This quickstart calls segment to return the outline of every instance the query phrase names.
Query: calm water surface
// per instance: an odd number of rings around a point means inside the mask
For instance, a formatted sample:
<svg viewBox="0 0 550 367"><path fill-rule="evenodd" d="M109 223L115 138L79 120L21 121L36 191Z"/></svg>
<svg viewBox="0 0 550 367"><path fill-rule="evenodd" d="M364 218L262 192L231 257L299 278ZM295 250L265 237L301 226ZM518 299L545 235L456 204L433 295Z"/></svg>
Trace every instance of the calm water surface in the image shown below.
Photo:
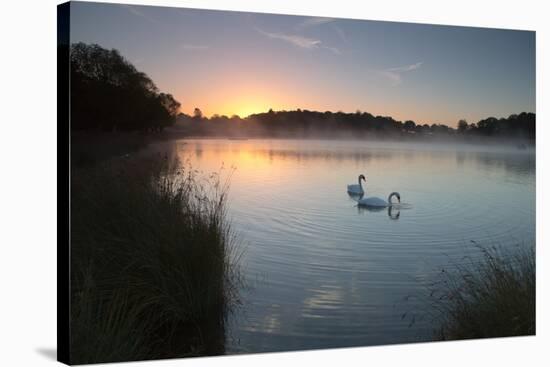
<svg viewBox="0 0 550 367"><path fill-rule="evenodd" d="M435 324L427 314L426 287L444 267L476 252L470 241L506 246L527 245L535 242L535 155L533 151L459 146L369 142L278 140L202 140L175 141L178 155L206 174L220 169L223 163L226 172L231 165L236 168L231 179L229 211L233 226L246 248L242 262L247 288L241 293L243 304L230 318L226 346L227 353L237 353L385 344L430 340ZM359 173L366 174L366 195L386 198L391 191L398 191L408 209L371 211L358 208L346 192L346 185L356 183Z"/></svg>

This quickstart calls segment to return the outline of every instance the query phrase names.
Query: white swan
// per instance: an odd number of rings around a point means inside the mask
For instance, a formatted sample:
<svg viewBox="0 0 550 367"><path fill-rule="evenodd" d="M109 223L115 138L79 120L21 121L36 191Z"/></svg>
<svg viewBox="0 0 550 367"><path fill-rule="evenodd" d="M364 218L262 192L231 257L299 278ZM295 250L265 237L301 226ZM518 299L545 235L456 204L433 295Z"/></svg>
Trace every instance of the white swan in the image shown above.
<svg viewBox="0 0 550 367"><path fill-rule="evenodd" d="M391 201L393 196L396 196L399 203L400 203L400 194L397 192L392 192L388 197L387 201L377 197L373 197L363 198L358 200L358 205L360 206L373 207L377 207L379 208L384 207L388 207L393 205L392 201Z"/></svg>
<svg viewBox="0 0 550 367"><path fill-rule="evenodd" d="M362 188L361 180L364 180L366 183L366 179L364 175L362 173L358 178L358 184L352 184L347 186L347 189L348 193L356 195L363 195L364 193L363 186Z"/></svg>

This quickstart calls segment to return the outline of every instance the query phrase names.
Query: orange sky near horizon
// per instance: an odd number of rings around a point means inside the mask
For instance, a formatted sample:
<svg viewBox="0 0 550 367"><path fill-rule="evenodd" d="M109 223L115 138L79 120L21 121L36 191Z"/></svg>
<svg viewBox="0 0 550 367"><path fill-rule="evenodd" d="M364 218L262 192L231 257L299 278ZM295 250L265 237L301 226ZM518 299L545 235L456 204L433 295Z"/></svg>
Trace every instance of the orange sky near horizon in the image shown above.
<svg viewBox="0 0 550 367"><path fill-rule="evenodd" d="M431 125L434 114L439 115L439 122L444 122L451 126L459 122L453 120L454 115L441 104L424 109L422 105L409 104L408 101L389 99L371 94L368 89L364 91L364 103L356 103L354 98L346 96L347 90L336 83L315 88L305 83L301 84L277 75L257 77L258 73L251 72L247 74L235 70L216 76L218 83L216 88L210 88L208 83L196 86L191 93L185 88L176 88L173 95L182 103L181 112L193 116L194 109L199 108L204 116L223 115L229 117L237 115L243 118L255 113L268 112L271 108L275 111L292 110L298 109L323 112L327 111L336 112L354 113L358 111L370 113L374 115L390 116L397 120L412 120L423 123L429 122ZM328 89L335 90L334 94L326 93Z"/></svg>

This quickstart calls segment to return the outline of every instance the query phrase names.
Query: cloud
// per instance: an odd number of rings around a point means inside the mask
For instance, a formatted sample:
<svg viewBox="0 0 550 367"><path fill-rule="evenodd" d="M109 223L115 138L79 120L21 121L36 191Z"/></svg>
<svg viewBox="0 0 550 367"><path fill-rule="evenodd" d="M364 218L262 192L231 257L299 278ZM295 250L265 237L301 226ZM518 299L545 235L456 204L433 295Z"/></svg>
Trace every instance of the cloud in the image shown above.
<svg viewBox="0 0 550 367"><path fill-rule="evenodd" d="M137 7L130 5L123 4L119 4L119 6L127 10L132 14L139 17L143 18L149 21L150 22L158 24L158 22L156 19L152 18L143 12L138 9Z"/></svg>
<svg viewBox="0 0 550 367"><path fill-rule="evenodd" d="M186 50L204 50L209 49L209 46L205 45L200 45L186 44L182 44L181 47Z"/></svg>
<svg viewBox="0 0 550 367"><path fill-rule="evenodd" d="M417 63L405 66L398 67L389 69L386 70L389 72L395 72L399 73L404 72L415 70L419 68L420 68L423 63L424 62L417 62Z"/></svg>
<svg viewBox="0 0 550 367"><path fill-rule="evenodd" d="M298 24L295 28L297 30L304 30L308 28L316 27L322 25L332 23L331 27L335 32L344 44L350 44L343 30L334 23L339 19L320 17L313 17L305 20ZM322 48L326 48L337 54L341 54L340 49L335 48L331 47L326 47L322 46Z"/></svg>
<svg viewBox="0 0 550 367"><path fill-rule="evenodd" d="M341 53L337 48L330 47L323 45L321 40L306 37L298 35L294 35L281 33L274 33L266 32L258 28L256 28L257 31L267 37L272 39L276 39L284 41L300 48L309 49L318 49L320 48L327 49L337 54Z"/></svg>
<svg viewBox="0 0 550 367"><path fill-rule="evenodd" d="M332 27L340 38L345 44L349 44L349 42L345 33L341 28L336 25L332 25Z"/></svg>
<svg viewBox="0 0 550 367"><path fill-rule="evenodd" d="M418 62L414 64L397 67L387 69L379 71L378 73L383 76L390 80L394 85L399 85L402 81L402 74L419 69L424 62Z"/></svg>
<svg viewBox="0 0 550 367"><path fill-rule="evenodd" d="M322 42L319 40L305 37L297 35L289 35L281 33L274 33L266 32L260 29L256 28L258 32L264 35L269 38L282 40L302 48L311 49L318 48Z"/></svg>
<svg viewBox="0 0 550 367"><path fill-rule="evenodd" d="M336 21L337 20L332 18L318 17L313 17L307 19L300 23L295 27L298 29L302 29L317 26L324 24L329 23Z"/></svg>
<svg viewBox="0 0 550 367"><path fill-rule="evenodd" d="M334 53L337 54L341 54L341 51L339 49L332 47L325 46L321 46L321 48L323 48L329 50Z"/></svg>
<svg viewBox="0 0 550 367"><path fill-rule="evenodd" d="M399 73L392 72L386 71L379 71L378 73L383 76L387 78L395 85L400 84L401 82L401 77Z"/></svg>

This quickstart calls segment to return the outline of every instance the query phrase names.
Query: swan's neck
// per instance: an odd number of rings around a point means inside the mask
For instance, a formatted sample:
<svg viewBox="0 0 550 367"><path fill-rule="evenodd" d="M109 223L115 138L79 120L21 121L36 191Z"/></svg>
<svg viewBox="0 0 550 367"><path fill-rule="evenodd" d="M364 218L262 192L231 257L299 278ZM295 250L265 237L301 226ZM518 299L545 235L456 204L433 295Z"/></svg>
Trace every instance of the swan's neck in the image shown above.
<svg viewBox="0 0 550 367"><path fill-rule="evenodd" d="M362 185L362 181L360 177L358 179L358 183L360 188L363 189Z"/></svg>
<svg viewBox="0 0 550 367"><path fill-rule="evenodd" d="M392 202L392 197L395 196L399 199L397 200L400 201L399 198L398 194L396 192L392 192L388 197L388 204L390 205L394 204Z"/></svg>

